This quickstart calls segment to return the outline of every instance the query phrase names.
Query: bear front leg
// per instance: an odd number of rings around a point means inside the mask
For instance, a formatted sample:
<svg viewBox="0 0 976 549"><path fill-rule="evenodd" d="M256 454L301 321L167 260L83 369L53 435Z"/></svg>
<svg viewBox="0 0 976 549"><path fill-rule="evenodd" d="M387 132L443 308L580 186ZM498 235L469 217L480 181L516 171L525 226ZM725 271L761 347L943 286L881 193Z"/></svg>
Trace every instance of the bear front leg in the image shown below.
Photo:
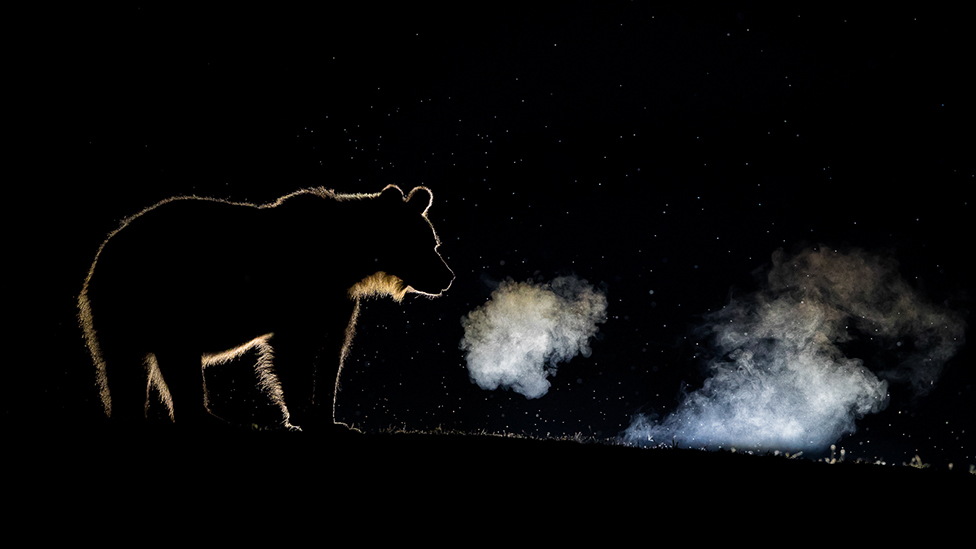
<svg viewBox="0 0 976 549"><path fill-rule="evenodd" d="M343 367L351 351L360 309L359 301L357 299L344 304L329 333L341 336L331 339L317 365L313 397L314 408L318 410L331 433L336 436L343 436L351 431L360 432L353 427L335 420L335 412Z"/></svg>
<svg viewBox="0 0 976 549"><path fill-rule="evenodd" d="M290 327L275 332L268 342L272 350L272 372L279 386L283 402L281 406L285 428L296 427L306 431L312 428L310 410L312 399L312 390L317 347L316 343L315 332L298 327Z"/></svg>
<svg viewBox="0 0 976 549"><path fill-rule="evenodd" d="M354 316L355 304L349 300L323 308L333 320L329 322L313 322L306 318L304 322L292 324L285 329L278 330L269 341L274 350L274 372L280 383L290 424L308 431L328 431L334 428L334 414L335 392L343 354L352 338L348 328Z"/></svg>

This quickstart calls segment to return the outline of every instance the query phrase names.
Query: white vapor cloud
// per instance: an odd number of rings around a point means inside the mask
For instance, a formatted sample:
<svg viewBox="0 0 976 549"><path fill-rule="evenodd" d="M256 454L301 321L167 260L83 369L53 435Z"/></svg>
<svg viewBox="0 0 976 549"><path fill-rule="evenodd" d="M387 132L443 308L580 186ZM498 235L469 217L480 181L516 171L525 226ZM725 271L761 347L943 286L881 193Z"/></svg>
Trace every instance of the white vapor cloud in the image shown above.
<svg viewBox="0 0 976 549"><path fill-rule="evenodd" d="M569 361L578 354L588 357L592 353L588 342L598 331L597 324L606 321L607 297L584 280L576 277L559 277L547 283L505 281L493 292L489 301L461 318L465 333L459 347L465 351L470 379L484 389L509 388L531 399L545 395L550 385L547 376L555 375L558 363Z"/></svg>
<svg viewBox="0 0 976 549"><path fill-rule="evenodd" d="M946 362L963 343L964 323L957 314L925 301L900 276L893 261L857 250L843 254L823 247L788 257L780 250L774 253L765 289L741 299L734 299L721 310L707 316L704 330L711 336L719 358L709 364L710 376L699 390L686 394L676 410L660 421L654 416L637 415L622 437L629 443L648 446L677 442L684 446L709 448L730 447L785 451L820 450L855 430L855 421L867 414L879 412L887 406L889 383L906 382L918 397L931 390ZM875 371L869 370L861 358L845 356L844 349L852 347L887 357L881 364L867 362Z"/></svg>

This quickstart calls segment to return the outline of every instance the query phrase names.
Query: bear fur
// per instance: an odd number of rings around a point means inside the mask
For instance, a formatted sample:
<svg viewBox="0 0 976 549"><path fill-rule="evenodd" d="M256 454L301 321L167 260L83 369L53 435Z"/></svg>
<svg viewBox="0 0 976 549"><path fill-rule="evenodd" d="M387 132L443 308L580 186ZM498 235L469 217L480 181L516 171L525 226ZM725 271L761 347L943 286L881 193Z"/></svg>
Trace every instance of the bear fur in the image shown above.
<svg viewBox="0 0 976 549"><path fill-rule="evenodd" d="M195 427L222 422L209 413L202 368L257 350L257 373L263 389L282 410L286 429L305 425L334 426L334 405L339 376L353 338L360 298L387 296L399 301L409 292L436 298L451 285L454 276L438 252L439 240L426 214L433 196L425 187L416 187L406 196L393 184L376 194L339 194L323 188L300 190L263 206L197 197L172 197L128 219L102 243L79 296L79 317L96 369L104 413L120 424L137 424L146 419L150 389L155 388L174 422Z"/></svg>

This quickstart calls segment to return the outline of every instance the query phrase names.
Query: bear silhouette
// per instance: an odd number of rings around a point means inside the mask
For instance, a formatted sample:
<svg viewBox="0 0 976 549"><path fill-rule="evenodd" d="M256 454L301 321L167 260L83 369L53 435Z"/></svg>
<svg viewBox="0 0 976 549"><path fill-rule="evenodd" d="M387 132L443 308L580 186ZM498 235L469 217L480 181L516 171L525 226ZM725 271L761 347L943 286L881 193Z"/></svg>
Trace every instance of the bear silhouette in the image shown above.
<svg viewBox="0 0 976 549"><path fill-rule="evenodd" d="M410 292L436 298L451 285L454 275L436 250L440 243L426 213L433 200L429 189L417 186L405 197L398 187L391 185L375 194L339 194L323 188L300 190L263 206L197 197L174 197L125 220L101 245L79 296L79 317L96 369L101 399L106 415L119 425L137 425L145 420L153 387L177 426L205 427L224 422L210 413L203 374L205 366L231 360L249 351L258 357L256 368L261 387L283 412L283 427L293 429L303 425L332 428L339 375L353 339L361 298L388 296L399 302Z"/></svg>

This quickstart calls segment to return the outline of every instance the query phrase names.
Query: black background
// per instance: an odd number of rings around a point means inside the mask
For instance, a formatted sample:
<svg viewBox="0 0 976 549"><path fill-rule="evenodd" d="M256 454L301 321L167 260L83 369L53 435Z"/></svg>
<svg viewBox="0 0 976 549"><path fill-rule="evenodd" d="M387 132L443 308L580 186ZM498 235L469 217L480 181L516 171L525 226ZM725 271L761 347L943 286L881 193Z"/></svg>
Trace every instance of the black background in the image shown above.
<svg viewBox="0 0 976 549"><path fill-rule="evenodd" d="M637 2L490 3L449 10L372 4L304 11L250 9L183 11L146 7L49 13L24 19L25 34L13 53L14 139L8 197L10 304L18 319L7 330L11 373L6 424L86 428L101 418L92 369L75 317L77 295L100 242L126 217L168 196L191 194L261 203L303 187L324 186L340 192L376 192L388 184L430 186L436 200L430 214L457 278L450 292L439 300L373 301L366 304L339 397L337 417L369 431L391 427L607 437L618 435L637 411L674 407L684 381L694 387L705 375L690 335L701 315L724 305L732 288L748 291L776 248L790 252L817 245L857 247L897 258L903 276L932 300L968 315L972 296L970 215L974 184L971 95L971 41L958 13L896 10L776 9L750 4L678 9ZM506 391L485 392L469 382L460 349L461 317L487 300L495 284L506 278L545 280L570 272L606 288L610 314L591 355L561 366L548 395L535 401ZM840 442L852 457L907 463L917 452L928 463L973 463L972 358L964 346L927 400L913 404L893 387L889 409L859 422L859 431ZM211 372L239 405L227 411L243 423L268 421L258 396L247 392L246 365Z"/></svg>

